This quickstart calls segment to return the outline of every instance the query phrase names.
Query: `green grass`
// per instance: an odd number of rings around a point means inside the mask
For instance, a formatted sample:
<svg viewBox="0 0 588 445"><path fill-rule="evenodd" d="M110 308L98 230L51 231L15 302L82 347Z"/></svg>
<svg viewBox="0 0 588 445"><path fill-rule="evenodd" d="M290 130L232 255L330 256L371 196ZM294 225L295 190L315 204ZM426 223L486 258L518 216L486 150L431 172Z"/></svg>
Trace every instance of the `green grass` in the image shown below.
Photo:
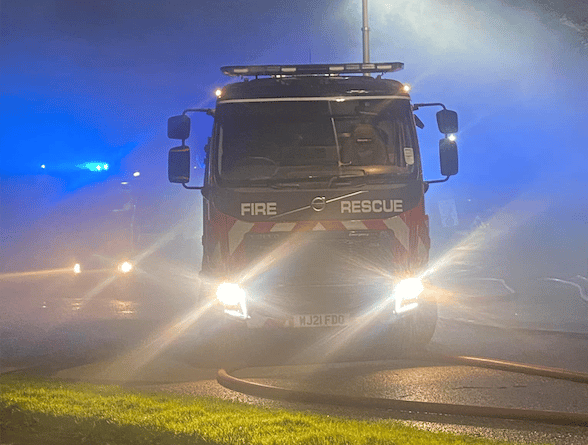
<svg viewBox="0 0 588 445"><path fill-rule="evenodd" d="M0 375L0 443L9 444L73 445L82 444L260 444L399 444L424 445L469 444L486 445L499 443L491 440L441 433L432 433L389 421L362 421L311 414L267 409L210 398L196 398L157 393L147 394L118 387L64 382L51 379L34 378L14 375Z"/></svg>

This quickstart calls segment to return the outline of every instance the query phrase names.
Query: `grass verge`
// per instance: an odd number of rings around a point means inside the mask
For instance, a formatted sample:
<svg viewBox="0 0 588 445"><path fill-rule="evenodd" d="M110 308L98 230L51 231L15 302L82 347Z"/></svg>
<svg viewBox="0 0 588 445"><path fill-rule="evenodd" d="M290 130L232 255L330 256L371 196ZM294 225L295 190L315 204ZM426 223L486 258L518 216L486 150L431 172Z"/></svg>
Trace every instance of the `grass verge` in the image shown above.
<svg viewBox="0 0 588 445"><path fill-rule="evenodd" d="M92 444L175 444L360 444L455 445L459 444L494 445L500 442L473 437L429 432L388 421L359 421L313 414L267 409L205 397L194 398L159 393L147 394L111 385L96 385L58 381L52 379L34 378L12 374L0 376L0 442L10 444L70 445L83 443Z"/></svg>

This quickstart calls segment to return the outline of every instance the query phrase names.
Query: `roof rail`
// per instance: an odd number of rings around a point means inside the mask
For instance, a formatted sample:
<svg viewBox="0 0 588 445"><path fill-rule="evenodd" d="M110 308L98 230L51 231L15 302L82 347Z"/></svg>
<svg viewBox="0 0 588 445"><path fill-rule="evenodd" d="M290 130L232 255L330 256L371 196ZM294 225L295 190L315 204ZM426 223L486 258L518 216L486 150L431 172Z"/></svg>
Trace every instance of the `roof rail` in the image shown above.
<svg viewBox="0 0 588 445"><path fill-rule="evenodd" d="M259 76L293 76L326 75L353 74L395 72L403 69L405 63L399 62L389 62L385 63L358 63L336 64L316 64L294 65L264 65L242 66L227 66L221 67L221 71L228 76L254 77Z"/></svg>

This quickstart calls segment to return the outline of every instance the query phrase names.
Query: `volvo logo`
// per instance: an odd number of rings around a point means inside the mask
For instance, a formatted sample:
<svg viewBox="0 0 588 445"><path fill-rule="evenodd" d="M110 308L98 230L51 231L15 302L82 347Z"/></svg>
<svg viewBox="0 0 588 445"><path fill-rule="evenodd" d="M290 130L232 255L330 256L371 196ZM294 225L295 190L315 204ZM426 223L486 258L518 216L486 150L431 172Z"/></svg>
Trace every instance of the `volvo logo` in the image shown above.
<svg viewBox="0 0 588 445"><path fill-rule="evenodd" d="M326 208L326 199L325 197L317 196L319 197L315 197L311 202L311 206L314 211L319 212Z"/></svg>
<svg viewBox="0 0 588 445"><path fill-rule="evenodd" d="M266 211L265 215L270 215L270 210L273 214L273 215L269 217L269 220L282 217L312 208L314 211L319 212L323 211L326 207L328 203L338 201L362 194L368 192L364 190L360 190L327 200L325 196L318 196L313 199L310 204L302 207L278 214L273 213L275 211L277 212L277 203L266 203L265 211ZM257 205L261 203L249 203L241 209L243 216L251 214L252 216L254 211L250 209L252 205L255 210L255 215L262 213L262 207L259 205L259 213L257 210Z"/></svg>

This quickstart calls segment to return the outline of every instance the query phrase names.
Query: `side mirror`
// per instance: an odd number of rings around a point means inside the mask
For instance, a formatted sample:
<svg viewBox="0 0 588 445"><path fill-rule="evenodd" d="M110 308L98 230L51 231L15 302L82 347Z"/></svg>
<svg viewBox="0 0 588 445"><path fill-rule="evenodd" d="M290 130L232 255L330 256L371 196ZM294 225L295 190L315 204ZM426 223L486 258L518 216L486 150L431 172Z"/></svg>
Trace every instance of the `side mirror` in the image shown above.
<svg viewBox="0 0 588 445"><path fill-rule="evenodd" d="M180 115L168 118L168 138L173 139L184 140L188 138L190 134L190 118L185 115Z"/></svg>
<svg viewBox="0 0 588 445"><path fill-rule="evenodd" d="M458 173L458 156L457 145L455 141L451 141L445 138L439 141L439 150L441 173L444 176L452 176Z"/></svg>
<svg viewBox="0 0 588 445"><path fill-rule="evenodd" d="M452 134L457 133L458 129L458 120L457 113L451 110L443 109L436 113L436 115L439 131L444 134Z"/></svg>
<svg viewBox="0 0 588 445"><path fill-rule="evenodd" d="M168 156L168 178L171 183L180 183L185 184L190 181L190 150L188 146L183 145L170 149Z"/></svg>

